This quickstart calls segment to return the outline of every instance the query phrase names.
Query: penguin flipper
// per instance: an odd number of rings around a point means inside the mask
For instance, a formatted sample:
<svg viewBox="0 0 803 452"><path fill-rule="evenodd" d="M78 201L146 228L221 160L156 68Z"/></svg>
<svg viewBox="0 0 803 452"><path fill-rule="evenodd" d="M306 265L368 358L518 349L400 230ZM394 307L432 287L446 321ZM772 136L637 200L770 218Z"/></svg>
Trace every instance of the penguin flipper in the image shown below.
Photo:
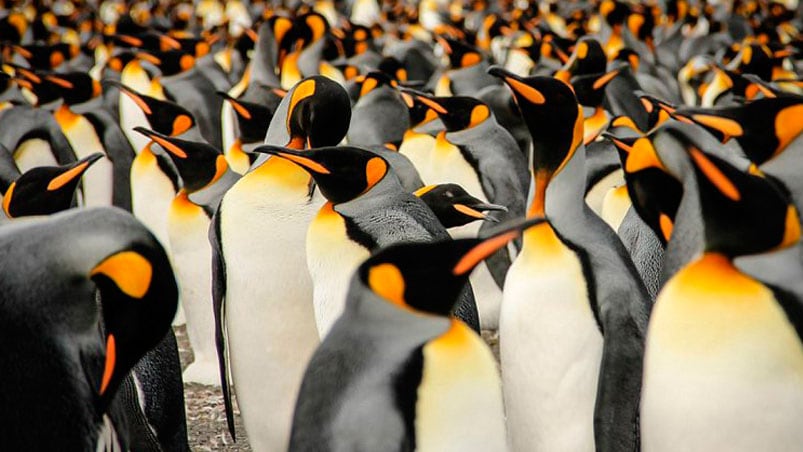
<svg viewBox="0 0 803 452"><path fill-rule="evenodd" d="M611 308L602 320L604 325L605 337L596 399L594 427L596 446L598 451L640 451L639 411L644 348L643 329L639 327L637 320L626 311Z"/></svg>
<svg viewBox="0 0 803 452"><path fill-rule="evenodd" d="M497 286L501 289L503 289L506 276L509 269L512 264L512 260L507 247L504 247L485 259L486 265ZM485 221L480 227L479 234L480 238L486 236L487 231L495 229L496 225L495 223ZM511 220L513 218L509 218L503 221Z"/></svg>
<svg viewBox="0 0 803 452"><path fill-rule="evenodd" d="M228 369L225 330L225 304L226 282L226 270L221 241L220 220L221 208L219 207L217 212L213 215L209 231L209 239L212 251L212 296L215 327L215 342L217 351L222 392L223 396L228 429L231 435L232 439L236 441L236 435L234 421L233 406L231 398L230 376Z"/></svg>

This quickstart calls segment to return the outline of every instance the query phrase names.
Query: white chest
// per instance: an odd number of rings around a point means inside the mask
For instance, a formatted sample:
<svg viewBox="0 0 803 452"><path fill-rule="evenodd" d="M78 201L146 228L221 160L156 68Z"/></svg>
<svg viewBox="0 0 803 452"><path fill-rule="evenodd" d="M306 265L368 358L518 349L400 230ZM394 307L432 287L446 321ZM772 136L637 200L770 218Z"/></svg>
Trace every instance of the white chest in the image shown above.
<svg viewBox="0 0 803 452"><path fill-rule="evenodd" d="M87 207L95 206L110 205L113 188L113 168L112 163L106 156L105 150L96 133L94 128L87 119L79 115L74 115L69 123L61 124L62 131L79 159L95 153L101 153L105 156L88 168L83 176L83 184L84 202Z"/></svg>

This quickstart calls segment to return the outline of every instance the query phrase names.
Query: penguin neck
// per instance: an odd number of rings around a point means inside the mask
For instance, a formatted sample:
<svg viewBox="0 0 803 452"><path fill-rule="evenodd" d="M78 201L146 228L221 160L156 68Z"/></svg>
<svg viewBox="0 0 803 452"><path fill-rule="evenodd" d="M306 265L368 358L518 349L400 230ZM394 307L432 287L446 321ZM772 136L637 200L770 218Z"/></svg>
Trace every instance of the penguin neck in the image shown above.
<svg viewBox="0 0 803 452"><path fill-rule="evenodd" d="M560 229L561 225L573 223L580 221L585 213L583 195L585 176L585 147L580 145L559 172L546 178L539 176L536 172L535 193L529 211L529 216L546 214L552 224ZM540 185L547 184L545 188L539 188L539 179L543 181Z"/></svg>
<svg viewBox="0 0 803 452"><path fill-rule="evenodd" d="M335 204L336 211L346 216L353 217L364 214L372 208L391 202L396 198L393 196L403 190L397 178L388 172L380 181L352 200L346 202Z"/></svg>
<svg viewBox="0 0 803 452"><path fill-rule="evenodd" d="M269 190L273 187L281 188L285 190L309 192L312 178L306 171L296 164L285 159L273 156L270 156L260 165L256 167L250 172L246 174L243 178L258 180Z"/></svg>

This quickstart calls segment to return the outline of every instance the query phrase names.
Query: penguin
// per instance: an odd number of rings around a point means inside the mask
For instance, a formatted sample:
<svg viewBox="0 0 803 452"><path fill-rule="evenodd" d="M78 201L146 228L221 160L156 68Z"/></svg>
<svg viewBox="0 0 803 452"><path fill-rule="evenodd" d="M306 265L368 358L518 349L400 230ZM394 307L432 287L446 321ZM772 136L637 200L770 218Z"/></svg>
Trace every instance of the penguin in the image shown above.
<svg viewBox="0 0 803 452"><path fill-rule="evenodd" d="M171 257L181 294L181 303L187 324L187 333L193 352L194 360L183 374L184 381L209 385L220 385L214 340L214 318L211 306L212 280L211 267L212 257L208 234L212 215L226 191L239 179L239 175L230 169L224 156L209 144L178 139L137 127L138 132L143 133L164 149L176 165L182 180L182 187L170 205L167 215L167 230L170 243Z"/></svg>
<svg viewBox="0 0 803 452"><path fill-rule="evenodd" d="M255 152L267 153L298 164L311 174L322 194L329 201L321 207L309 227L306 243L307 264L313 285L313 300L316 324L320 337L324 338L343 310L350 277L355 268L377 248L404 241L428 241L448 237L448 233L422 201L402 188L386 160L369 151L349 146L316 148L308 151L299 151L273 146L260 146ZM475 305L471 291L467 291L459 303L457 313L473 328L478 330Z"/></svg>
<svg viewBox="0 0 803 452"><path fill-rule="evenodd" d="M481 220L499 223L498 219L483 212L492 211L507 211L507 207L495 204L485 203L469 194L460 186L456 184L438 184L425 186L413 192L415 196L419 197L433 212L443 226L447 229L463 226L474 221Z"/></svg>
<svg viewBox="0 0 803 452"><path fill-rule="evenodd" d="M410 127L408 110L397 89L399 83L382 72L370 72L364 76L359 76L356 80L359 87L359 97L352 109L351 122L347 136L348 143L357 146L381 145L387 143L392 143L396 146L400 145L406 131Z"/></svg>
<svg viewBox="0 0 803 452"><path fill-rule="evenodd" d="M483 201L505 206L509 211L497 214L500 221L524 217L526 200L530 182L526 160L512 136L496 122L486 104L469 97L434 97L419 93L415 93L419 100L426 104L436 112L447 129L437 134L433 147L425 155L408 154L426 184L447 183L457 183ZM509 251L503 251L484 262L472 276L472 286L476 292L483 329L497 329L499 308L502 298L501 290L507 270L512 259ZM468 225L454 232L455 236L473 236L489 227L489 223Z"/></svg>
<svg viewBox="0 0 803 452"><path fill-rule="evenodd" d="M170 254L167 230L167 211L179 188L180 182L172 161L165 155L153 149L152 141L146 141L146 145L139 150L131 165L130 174L132 201L132 210L135 216L150 228ZM146 124L155 131L173 136L192 132L192 136L198 136L195 120L191 113L180 105L142 94L120 83L108 80L107 83L118 88L122 96L131 100L143 114ZM144 137L134 130L131 131Z"/></svg>
<svg viewBox="0 0 803 452"><path fill-rule="evenodd" d="M415 450L472 451L507 449L499 377L493 358L486 344L465 323L450 316L468 282L468 275L479 262L518 235L519 231L509 229L482 240L476 238L417 243L403 243L381 248L358 267L351 279L344 312L315 352L305 373L295 412L290 447L294 451L329 450Z"/></svg>
<svg viewBox="0 0 803 452"><path fill-rule="evenodd" d="M512 450L530 450L534 447L558 449L638 450L638 408L644 335L650 304L649 297L626 250L614 232L584 204L583 196L585 179L582 110L568 85L554 78L537 76L522 78L495 66L489 72L503 80L511 89L533 138L533 164L534 192L527 216L546 216L548 221L525 232L522 249L511 266L506 279L499 328L501 365L510 443Z"/></svg>
<svg viewBox="0 0 803 452"><path fill-rule="evenodd" d="M231 107L236 117L238 133L231 146L224 153L229 164L233 170L241 174L245 174L253 162L251 157L245 152L251 150L257 143L261 144L264 139L275 110L263 105L234 98L227 93L217 92Z"/></svg>
<svg viewBox="0 0 803 452"><path fill-rule="evenodd" d="M435 76L434 94L441 97L454 95L459 96L473 96L485 88L499 84L498 80L489 76L486 72L490 65L477 48L467 43L445 37L438 37L437 41L443 49L449 60L449 69L443 73Z"/></svg>
<svg viewBox="0 0 803 452"><path fill-rule="evenodd" d="M0 118L0 143L10 150L15 161L20 171L24 172L39 166L54 166L76 162L75 153L50 112L46 110L25 105L17 105L5 110Z"/></svg>
<svg viewBox="0 0 803 452"><path fill-rule="evenodd" d="M4 190L2 208L5 215L8 219L36 215L48 215L68 209L75 205L75 193L79 183L88 169L104 156L100 152L88 156L71 164L60 166L42 166L31 169L20 175Z"/></svg>
<svg viewBox="0 0 803 452"><path fill-rule="evenodd" d="M312 177L298 166L282 158L256 159L252 169L226 192L212 221L209 237L213 247L213 298L220 374L230 432L234 438L234 419L229 388L232 381L237 391L237 399L250 443L257 450L284 450L289 438L293 406L305 367L319 341L312 302L312 284L309 278L304 251L307 227L323 202L318 191L312 189ZM300 82L288 92L272 118L266 137L266 143L298 148L338 144L346 135L350 118L350 103L346 91L335 82L321 76L314 76ZM267 427L264 422L268 417L272 420Z"/></svg>
<svg viewBox="0 0 803 452"><path fill-rule="evenodd" d="M177 305L177 288L165 253L151 234L129 214L113 207L63 212L49 217L23 221L0 228L0 246L4 251L0 264L4 276L0 282L5 342L9 347L0 357L4 365L3 383L16 390L4 391L1 418L9 429L3 441L6 446L15 449L125 450L130 448L163 447L173 450L188 450L185 429L182 448L162 441L145 421L137 383L130 369L148 352L158 346L170 332L170 323ZM171 412L173 406L162 406L163 411L184 424L183 399L179 385L180 413Z"/></svg>
<svg viewBox="0 0 803 452"><path fill-rule="evenodd" d="M100 82L92 79L88 74L79 72L47 75L43 78L45 82L57 88L63 100L62 104L53 114L55 119L64 135L79 159L99 152L102 156L86 174L83 190L83 204L90 207L96 206L112 205L113 201L115 185L113 164L108 155L101 137L99 137L94 126L87 117L77 113L72 109L72 105L81 104L102 95L102 88Z"/></svg>
<svg viewBox="0 0 803 452"><path fill-rule="evenodd" d="M154 57L144 52L133 53L125 50L123 54L109 60L106 66L120 73L119 83L135 92L161 100L166 99L163 87L158 78L152 77L143 66L143 61L156 66L161 62ZM141 126L148 126L148 121L135 101L122 90L118 94L119 123L132 147L137 153L147 145L148 141L141 135L133 131L134 127Z"/></svg>
<svg viewBox="0 0 803 452"><path fill-rule="evenodd" d="M782 249L800 241L800 222L798 212L772 180L763 175L746 173L697 148L690 148L689 155L696 176L703 224L704 249L669 280L659 294L650 321L646 339L641 410L642 445L644 451L677 450L795 450L803 439L796 421L803 416L803 331L800 298L742 272L733 263L735 257Z"/></svg>

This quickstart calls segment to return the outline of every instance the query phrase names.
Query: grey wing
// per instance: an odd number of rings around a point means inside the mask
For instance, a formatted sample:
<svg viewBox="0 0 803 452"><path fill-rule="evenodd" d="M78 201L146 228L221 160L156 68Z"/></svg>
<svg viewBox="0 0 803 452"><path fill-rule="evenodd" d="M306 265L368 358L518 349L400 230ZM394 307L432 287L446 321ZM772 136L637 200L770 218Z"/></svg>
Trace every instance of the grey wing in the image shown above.
<svg viewBox="0 0 803 452"><path fill-rule="evenodd" d="M220 224L221 206L212 218L209 231L209 239L212 251L212 294L215 329L215 341L218 358L222 392L224 400L228 428L232 438L236 440L233 409L231 397L231 378L229 372L227 360L225 321L226 267L222 248Z"/></svg>

